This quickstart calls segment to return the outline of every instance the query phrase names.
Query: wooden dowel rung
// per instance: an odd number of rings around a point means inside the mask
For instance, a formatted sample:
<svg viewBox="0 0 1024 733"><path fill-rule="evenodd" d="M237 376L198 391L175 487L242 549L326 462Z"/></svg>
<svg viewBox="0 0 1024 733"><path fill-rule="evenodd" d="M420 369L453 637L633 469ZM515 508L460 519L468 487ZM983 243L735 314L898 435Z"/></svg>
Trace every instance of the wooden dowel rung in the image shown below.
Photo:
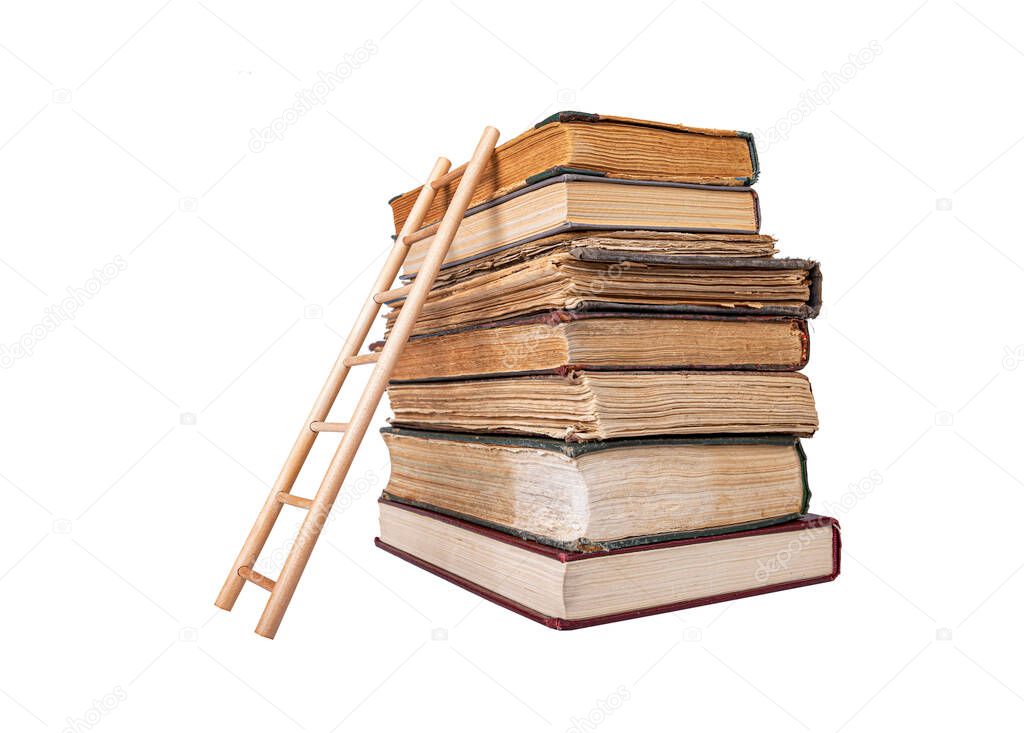
<svg viewBox="0 0 1024 733"><path fill-rule="evenodd" d="M237 572L239 576L269 592L273 592L275 584L275 582L259 573L247 566L240 566Z"/></svg>
<svg viewBox="0 0 1024 733"><path fill-rule="evenodd" d="M341 433L345 431L349 423L315 421L310 424L310 429L315 432L336 432Z"/></svg>
<svg viewBox="0 0 1024 733"><path fill-rule="evenodd" d="M312 500L285 492L278 492L277 499L281 503L309 510L312 505Z"/></svg>
<svg viewBox="0 0 1024 733"><path fill-rule="evenodd" d="M406 297L412 289L412 283L398 288L377 293L373 298L376 303L380 304Z"/></svg>
<svg viewBox="0 0 1024 733"><path fill-rule="evenodd" d="M436 223L418 230L406 236L402 240L404 244L408 246L434 235L438 230L440 222Z"/></svg>
<svg viewBox="0 0 1024 733"><path fill-rule="evenodd" d="M459 167L433 180L430 185L435 191L439 190L453 181L461 177L464 171L464 166Z"/></svg>
<svg viewBox="0 0 1024 733"><path fill-rule="evenodd" d="M344 360L344 364L349 367L358 365L375 363L379 357L379 352L371 352L371 353L356 355L358 356L349 357Z"/></svg>

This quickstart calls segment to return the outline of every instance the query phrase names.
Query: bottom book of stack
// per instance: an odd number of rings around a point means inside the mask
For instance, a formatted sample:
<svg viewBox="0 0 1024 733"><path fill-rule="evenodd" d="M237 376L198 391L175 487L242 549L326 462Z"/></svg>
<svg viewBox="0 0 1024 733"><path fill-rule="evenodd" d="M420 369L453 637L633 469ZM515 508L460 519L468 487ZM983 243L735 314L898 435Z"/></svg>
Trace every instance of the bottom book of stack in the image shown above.
<svg viewBox="0 0 1024 733"><path fill-rule="evenodd" d="M829 581L840 573L840 531L835 519L805 513L809 496L803 452L793 436L692 437L631 439L574 444L546 438L446 433L387 427L382 431L392 456L392 477L380 501L380 548L498 604L555 629L572 629Z"/></svg>
<svg viewBox="0 0 1024 733"><path fill-rule="evenodd" d="M834 580L839 573L840 533L835 519L810 514L782 524L726 534L668 541L609 550L574 552L566 551L432 511L382 498L380 509L381 534L376 546L504 607L556 629L573 629Z"/></svg>

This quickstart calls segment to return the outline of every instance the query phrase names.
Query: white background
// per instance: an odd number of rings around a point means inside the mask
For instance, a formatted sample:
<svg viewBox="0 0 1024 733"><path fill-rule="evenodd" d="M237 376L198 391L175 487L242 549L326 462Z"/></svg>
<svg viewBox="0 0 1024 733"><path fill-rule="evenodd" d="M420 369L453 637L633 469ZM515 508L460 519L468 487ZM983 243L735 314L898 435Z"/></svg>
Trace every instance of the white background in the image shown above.
<svg viewBox="0 0 1024 733"><path fill-rule="evenodd" d="M844 5L701 2L559 3L290 3L161 0L131 3L7 3L0 13L0 344L31 343L31 356L4 358L0 447L0 726L5 730L364 730L432 725L459 730L637 730L657 727L867 731L883 726L998 727L1024 713L1020 604L1024 593L1019 522L1024 461L1019 432L1024 353L1019 296L1024 280L1016 184L1024 161L1020 89L1024 59L1022 14L1008 3L906 2ZM844 572L836 583L580 631L556 633L487 603L375 549L376 497L387 480L387 457L379 437L370 435L274 643L252 633L266 594L249 585L231 615L211 604L370 283L392 233L388 198L415 185L440 153L463 162L487 123L507 139L560 108L757 131L761 137L764 231L779 236L782 254L822 260L827 307L814 325L810 368L823 429L807 445L814 509L838 515L844 527ZM268 126L325 72L371 45L374 52L317 106L259 152L250 150L251 130ZM53 330L31 331L53 307L115 260L124 267ZM311 496L337 436L324 435L295 492ZM881 52L839 82L845 63L874 40ZM283 547L301 513L288 507L269 549ZM355 378L333 417L343 421L358 389ZM828 103L801 96L833 79Z"/></svg>

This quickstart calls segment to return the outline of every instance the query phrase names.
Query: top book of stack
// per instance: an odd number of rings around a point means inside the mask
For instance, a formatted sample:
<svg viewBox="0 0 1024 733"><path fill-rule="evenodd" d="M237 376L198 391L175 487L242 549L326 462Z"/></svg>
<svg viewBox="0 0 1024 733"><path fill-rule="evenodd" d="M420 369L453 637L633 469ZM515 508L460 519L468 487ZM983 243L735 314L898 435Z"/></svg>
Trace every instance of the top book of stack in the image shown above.
<svg viewBox="0 0 1024 733"><path fill-rule="evenodd" d="M756 180L759 164L750 134L575 112L560 112L499 147L474 195L446 264L481 256L499 248L575 230L612 230L641 229L657 231L756 233L760 224L756 195L747 187ZM440 188L424 220L425 227L438 222L462 178L457 168L452 179ZM396 231L402 229L419 189L391 199ZM404 273L413 274L431 238L421 237L413 245ZM637 203L643 202L642 216L637 216Z"/></svg>

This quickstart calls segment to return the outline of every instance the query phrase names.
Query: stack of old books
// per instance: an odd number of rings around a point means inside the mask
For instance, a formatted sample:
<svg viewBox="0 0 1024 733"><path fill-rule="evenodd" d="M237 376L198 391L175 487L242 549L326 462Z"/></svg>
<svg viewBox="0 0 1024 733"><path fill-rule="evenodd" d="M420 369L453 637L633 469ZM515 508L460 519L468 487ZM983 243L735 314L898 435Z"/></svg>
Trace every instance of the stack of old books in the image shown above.
<svg viewBox="0 0 1024 733"><path fill-rule="evenodd" d="M394 423L383 431L393 470L380 504L380 547L465 588L554 628L577 627L832 580L839 572L839 528L833 519L807 514L809 491L801 438L814 434L818 421L809 381L797 371L808 361L807 320L819 311L821 276L816 262L775 257L775 239L759 233L758 198L750 187L759 172L753 142L748 134L564 111L497 148L389 386ZM403 276L413 279L431 239L413 244ZM399 230L417 193L413 191L391 200ZM439 192L426 223L439 218L459 178ZM390 328L403 304L396 299L386 317Z"/></svg>

